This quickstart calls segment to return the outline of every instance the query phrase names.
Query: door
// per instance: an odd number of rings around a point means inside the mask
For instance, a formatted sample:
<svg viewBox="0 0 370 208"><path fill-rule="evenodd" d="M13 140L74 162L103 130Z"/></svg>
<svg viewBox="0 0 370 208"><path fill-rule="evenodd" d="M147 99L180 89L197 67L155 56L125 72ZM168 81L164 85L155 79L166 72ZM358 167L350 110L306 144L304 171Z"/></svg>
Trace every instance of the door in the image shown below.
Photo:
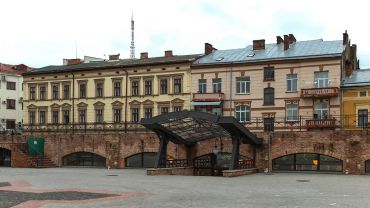
<svg viewBox="0 0 370 208"><path fill-rule="evenodd" d="M366 109L361 109L363 110L358 110L358 127L364 128L367 127L368 123L368 110Z"/></svg>
<svg viewBox="0 0 370 208"><path fill-rule="evenodd" d="M11 165L11 151L3 148L0 148L0 167L10 167Z"/></svg>

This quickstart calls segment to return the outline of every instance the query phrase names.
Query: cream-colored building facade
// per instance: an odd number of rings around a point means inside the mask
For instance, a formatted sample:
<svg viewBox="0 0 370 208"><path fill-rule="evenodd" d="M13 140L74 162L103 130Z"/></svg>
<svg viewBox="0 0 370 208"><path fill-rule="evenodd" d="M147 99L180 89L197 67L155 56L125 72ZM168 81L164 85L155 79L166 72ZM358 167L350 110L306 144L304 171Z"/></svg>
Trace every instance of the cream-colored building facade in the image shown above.
<svg viewBox="0 0 370 208"><path fill-rule="evenodd" d="M79 125L75 128L83 128L81 125L92 124L96 125L107 124L139 123L141 118L147 118L163 113L189 109L190 94L190 65L199 55L173 55L171 51L166 51L164 57L149 58L147 53L142 53L140 59L126 60L114 60L92 63L79 63L75 60L71 61L74 65L54 66L44 67L24 74L24 115L23 120L26 128L32 125L43 126L59 126L59 124Z"/></svg>
<svg viewBox="0 0 370 208"><path fill-rule="evenodd" d="M240 49L218 50L214 48L209 44L204 45L206 55L196 61L192 65L192 105L194 109L226 116L234 116L252 130L266 130L266 123L272 122L275 130L323 128L332 128L337 127L340 120L341 110L341 95L339 89L344 68L344 62L348 61L343 54L350 50L347 33L344 33L348 40L331 41L315 40L298 42L293 35L286 35L284 39L278 36L275 44L265 44L265 40L255 40L252 45Z"/></svg>

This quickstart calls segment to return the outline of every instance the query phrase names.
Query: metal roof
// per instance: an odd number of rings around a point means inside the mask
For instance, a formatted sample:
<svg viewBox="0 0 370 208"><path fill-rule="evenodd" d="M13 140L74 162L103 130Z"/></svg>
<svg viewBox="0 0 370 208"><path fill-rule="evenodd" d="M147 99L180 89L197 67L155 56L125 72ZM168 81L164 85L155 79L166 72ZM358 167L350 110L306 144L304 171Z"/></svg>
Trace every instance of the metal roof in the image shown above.
<svg viewBox="0 0 370 208"><path fill-rule="evenodd" d="M284 51L284 43L276 44L266 44L264 50L253 50L253 46L249 45L244 48L224 50L216 50L212 52L212 53L202 57L194 62L192 66L206 65L210 65L236 63L255 62L264 61L279 60L296 59L305 58L328 57L332 57L341 56L344 49L342 40L328 41L324 41L321 39L315 40L301 41L290 44L289 49Z"/></svg>
<svg viewBox="0 0 370 208"><path fill-rule="evenodd" d="M366 86L370 86L370 69L357 69L359 70L354 70L351 76L349 77L347 77L343 80L342 81L341 86L344 87L349 87Z"/></svg>
<svg viewBox="0 0 370 208"><path fill-rule="evenodd" d="M193 54L191 55L176 55L169 57L156 57L145 59L127 59L115 61L98 62L84 63L79 64L75 65L53 65L34 69L33 71L24 73L24 75L36 74L43 73L60 72L71 71L80 71L92 69L101 69L110 67L113 68L143 66L159 64L170 64L186 62L192 62L201 55L197 54Z"/></svg>

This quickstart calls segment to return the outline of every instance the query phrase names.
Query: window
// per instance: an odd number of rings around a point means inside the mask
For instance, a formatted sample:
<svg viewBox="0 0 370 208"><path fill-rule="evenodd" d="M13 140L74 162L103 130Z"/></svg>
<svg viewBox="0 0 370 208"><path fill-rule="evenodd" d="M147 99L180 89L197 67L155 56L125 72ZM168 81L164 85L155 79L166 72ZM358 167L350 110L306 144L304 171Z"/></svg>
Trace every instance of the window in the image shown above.
<svg viewBox="0 0 370 208"><path fill-rule="evenodd" d="M63 123L65 124L69 124L70 120L70 110L63 110Z"/></svg>
<svg viewBox="0 0 370 208"><path fill-rule="evenodd" d="M132 94L131 92L132 96L138 96L139 94L139 81L132 81L131 86L132 84Z"/></svg>
<svg viewBox="0 0 370 208"><path fill-rule="evenodd" d="M63 88L63 98L65 99L69 99L70 97L70 85L64 85Z"/></svg>
<svg viewBox="0 0 370 208"><path fill-rule="evenodd" d="M175 78L174 81L174 94L180 94L182 90L181 88L182 82L181 84L182 79L180 78Z"/></svg>
<svg viewBox="0 0 370 208"><path fill-rule="evenodd" d="M144 109L144 115L145 113L144 117L147 118L152 118L152 108L151 107L147 107L145 108Z"/></svg>
<svg viewBox="0 0 370 208"><path fill-rule="evenodd" d="M53 111L52 112L52 123L55 124L59 123L59 111L55 110Z"/></svg>
<svg viewBox="0 0 370 208"><path fill-rule="evenodd" d="M360 91L359 94L360 97L366 97L367 96L367 92L365 91Z"/></svg>
<svg viewBox="0 0 370 208"><path fill-rule="evenodd" d="M59 87L56 85L54 85L52 91L52 98L55 99L59 99Z"/></svg>
<svg viewBox="0 0 370 208"><path fill-rule="evenodd" d="M328 87L329 83L328 74L327 70L326 72L314 72L314 83L316 88L324 88Z"/></svg>
<svg viewBox="0 0 370 208"><path fill-rule="evenodd" d="M120 123L121 121L121 109L114 109L113 112L114 116L113 120L114 118L113 122L116 123Z"/></svg>
<svg viewBox="0 0 370 208"><path fill-rule="evenodd" d="M182 106L174 106L174 112L177 112L182 111Z"/></svg>
<svg viewBox="0 0 370 208"><path fill-rule="evenodd" d="M216 79L212 79L213 91L213 93L221 93L221 78L214 78Z"/></svg>
<svg viewBox="0 0 370 208"><path fill-rule="evenodd" d="M29 111L29 124L32 124L30 125L35 124L35 117L36 119L35 115L35 111Z"/></svg>
<svg viewBox="0 0 370 208"><path fill-rule="evenodd" d="M36 93L35 86L34 88L33 86L29 88L30 92L29 90L29 96L30 98L28 99L33 100L37 99L36 98Z"/></svg>
<svg viewBox="0 0 370 208"><path fill-rule="evenodd" d="M103 97L103 87L104 83L102 82L97 82L96 85L96 97Z"/></svg>
<svg viewBox="0 0 370 208"><path fill-rule="evenodd" d="M139 108L132 108L131 111L131 119L133 123L138 123L139 121Z"/></svg>
<svg viewBox="0 0 370 208"><path fill-rule="evenodd" d="M368 126L368 110L366 109L361 109L363 110L358 110L358 127L359 127L363 128Z"/></svg>
<svg viewBox="0 0 370 208"><path fill-rule="evenodd" d="M15 99L7 99L6 103L7 105L7 109L16 109L15 104Z"/></svg>
<svg viewBox="0 0 370 208"><path fill-rule="evenodd" d="M39 91L40 89L39 99L42 100L46 100L46 87L44 86L40 86Z"/></svg>
<svg viewBox="0 0 370 208"><path fill-rule="evenodd" d="M7 82L7 90L16 90L16 82Z"/></svg>
<svg viewBox="0 0 370 208"><path fill-rule="evenodd" d="M245 122L250 121L250 107L246 105L241 105L236 107L236 119L240 122Z"/></svg>
<svg viewBox="0 0 370 208"><path fill-rule="evenodd" d="M121 82L119 81L115 81L114 84L114 92L113 96L117 97L121 96Z"/></svg>
<svg viewBox="0 0 370 208"><path fill-rule="evenodd" d="M146 80L144 81L145 85L145 95L151 95L152 93L152 80Z"/></svg>
<svg viewBox="0 0 370 208"><path fill-rule="evenodd" d="M86 98L86 83L80 83L79 86L80 90L79 88L80 94L80 98Z"/></svg>
<svg viewBox="0 0 370 208"><path fill-rule="evenodd" d="M245 94L250 93L250 77L237 77L236 80L236 88L237 94Z"/></svg>
<svg viewBox="0 0 370 208"><path fill-rule="evenodd" d="M329 156L312 153L299 153L297 154L292 154L277 158L272 161L273 165L272 166L273 170L292 171L320 171L343 172L343 162L340 160Z"/></svg>
<svg viewBox="0 0 370 208"><path fill-rule="evenodd" d="M166 79L161 79L160 82L160 94L168 94L168 80Z"/></svg>
<svg viewBox="0 0 370 208"><path fill-rule="evenodd" d="M16 128L15 121L16 120L11 120L7 119L6 122L6 129L15 129Z"/></svg>
<svg viewBox="0 0 370 208"><path fill-rule="evenodd" d="M264 70L264 81L274 81L274 67L265 67Z"/></svg>
<svg viewBox="0 0 370 208"><path fill-rule="evenodd" d="M207 80L205 79L199 79L198 82L198 88L199 86L198 92L201 93L206 93L207 91Z"/></svg>
<svg viewBox="0 0 370 208"><path fill-rule="evenodd" d="M274 105L274 99L275 101L274 94L274 88L264 88L264 105Z"/></svg>
<svg viewBox="0 0 370 208"><path fill-rule="evenodd" d="M287 107L287 121L297 121L298 119L298 105L296 104L288 104Z"/></svg>
<svg viewBox="0 0 370 208"><path fill-rule="evenodd" d="M95 110L96 120L95 118L96 123L102 123L103 121L103 109L97 109Z"/></svg>
<svg viewBox="0 0 370 208"><path fill-rule="evenodd" d="M287 77L287 91L290 92L296 92L297 90L297 74L288 74Z"/></svg>
<svg viewBox="0 0 370 208"><path fill-rule="evenodd" d="M314 119L326 119L328 116L328 103L324 102L320 102L315 105L315 110Z"/></svg>
<svg viewBox="0 0 370 208"><path fill-rule="evenodd" d="M86 123L86 110L85 109L81 109L80 111L79 109L79 123Z"/></svg>
<svg viewBox="0 0 370 208"><path fill-rule="evenodd" d="M165 114L168 113L169 109L168 107L161 107L160 110L161 114Z"/></svg>
<svg viewBox="0 0 370 208"><path fill-rule="evenodd" d="M46 124L46 111L39 111L39 124Z"/></svg>

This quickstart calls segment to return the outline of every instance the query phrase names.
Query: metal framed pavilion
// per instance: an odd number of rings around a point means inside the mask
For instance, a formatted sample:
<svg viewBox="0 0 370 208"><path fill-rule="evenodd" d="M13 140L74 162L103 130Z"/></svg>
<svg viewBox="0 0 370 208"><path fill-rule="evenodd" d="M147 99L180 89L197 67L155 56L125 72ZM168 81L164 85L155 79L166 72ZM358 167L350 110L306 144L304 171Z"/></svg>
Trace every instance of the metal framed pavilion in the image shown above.
<svg viewBox="0 0 370 208"><path fill-rule="evenodd" d="M169 141L170 141L176 144L184 144L187 149L187 157L188 165L192 165L192 158L190 158L191 151L195 144L200 141L222 137L227 137L232 139L232 155L229 169L233 170L238 168L238 164L240 148L241 143L253 145L253 156L255 161L256 146L262 144L262 139L253 134L233 117L225 117L198 111L189 111L185 110L185 111L167 113L151 118L141 119L141 124L147 128L155 132L160 140L160 145L155 164L155 168L162 168L166 167L167 146Z"/></svg>

